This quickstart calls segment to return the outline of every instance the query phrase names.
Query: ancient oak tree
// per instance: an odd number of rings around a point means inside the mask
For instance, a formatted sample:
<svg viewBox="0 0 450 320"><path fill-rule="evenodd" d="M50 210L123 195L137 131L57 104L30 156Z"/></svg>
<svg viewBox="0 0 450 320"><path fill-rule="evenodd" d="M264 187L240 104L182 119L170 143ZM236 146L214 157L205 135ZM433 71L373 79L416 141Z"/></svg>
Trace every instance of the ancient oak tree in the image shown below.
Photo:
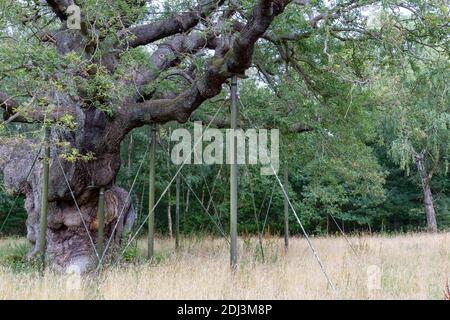
<svg viewBox="0 0 450 320"><path fill-rule="evenodd" d="M100 187L105 187L105 237L112 238L110 250L117 246L125 229L133 224L135 214L127 191L115 185L115 178L121 165L119 144L132 129L148 124L172 121L186 122L194 111L205 101L219 94L224 84L234 75L243 76L252 63L252 55L257 42L266 32L275 18L283 12L289 0L259 0L245 11L224 0L202 0L187 9L180 9L154 19L147 17L148 3L141 0L102 2L96 7L89 2L75 1L81 10L81 21L79 30L67 24L69 6L75 4L72 0L51 0L41 3L35 1L2 2L2 41L11 41L16 56L9 58L19 74L28 80L7 79L2 85L0 92L0 105L6 122L33 123L52 128L47 241L47 251L54 267L63 270L70 265L77 265L84 271L96 264L96 256L93 244L97 229L96 213ZM33 245L32 256L38 248L42 158L33 169L30 178L25 178L42 141L16 138L0 141L0 166L6 187L26 195L27 223L27 236ZM162 77L178 77L177 87L157 90L151 84ZM145 53L147 62L142 64L130 63L132 54L140 54L141 60ZM153 52L143 50L136 53L135 48L155 45ZM204 61L202 66L192 63L194 57Z"/></svg>

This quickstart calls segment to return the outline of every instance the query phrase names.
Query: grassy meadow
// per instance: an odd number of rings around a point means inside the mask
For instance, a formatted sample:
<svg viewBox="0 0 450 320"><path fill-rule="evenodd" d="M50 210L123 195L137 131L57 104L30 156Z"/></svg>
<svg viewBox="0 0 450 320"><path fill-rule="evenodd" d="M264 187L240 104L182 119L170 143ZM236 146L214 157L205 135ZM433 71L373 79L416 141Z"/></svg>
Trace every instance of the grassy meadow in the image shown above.
<svg viewBox="0 0 450 320"><path fill-rule="evenodd" d="M157 257L153 263L145 261L145 239L139 240L128 255L127 262L106 269L98 277L86 276L80 279L73 275L59 274L48 271L41 278L35 267L29 265L24 258L28 248L27 240L20 238L7 238L0 240L0 299L444 299L446 286L450 273L450 233L437 234L373 235L350 236L356 255L343 237L328 237L312 238L313 243L336 288L331 290L304 238L291 238L289 251L285 253L282 239L271 237L264 238L264 261L255 238L241 238L239 244L239 268L234 275L230 272L228 243L223 239L206 237L202 238L185 238L182 242L182 247L177 253L173 250L174 240L159 237L156 242ZM368 291L369 278L368 271L376 265L380 271L380 289Z"/></svg>

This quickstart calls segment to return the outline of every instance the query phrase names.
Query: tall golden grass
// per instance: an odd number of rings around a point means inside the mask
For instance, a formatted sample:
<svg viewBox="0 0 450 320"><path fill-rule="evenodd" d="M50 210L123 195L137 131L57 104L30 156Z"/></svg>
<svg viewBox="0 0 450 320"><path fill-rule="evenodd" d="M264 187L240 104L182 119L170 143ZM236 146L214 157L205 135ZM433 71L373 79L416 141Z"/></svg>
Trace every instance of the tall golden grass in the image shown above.
<svg viewBox="0 0 450 320"><path fill-rule="evenodd" d="M34 270L15 270L3 263L0 267L0 299L375 299L444 299L449 290L446 285L450 272L450 233L434 234L414 234L391 236L353 236L349 238L357 253L357 257L343 237L324 237L311 239L336 287L334 292L328 285L305 240L301 238L291 238L289 252L285 255L282 239L270 238L264 240L265 262L260 257L257 239L239 239L239 270L232 276L229 267L229 251L227 243L223 239L207 238L184 238L180 252L174 252L172 240L159 238L156 242L157 262L151 263L146 262L124 263L104 271L98 278L82 277L79 289L73 285L73 276L57 274L50 271L40 278ZM371 265L380 271L381 284L377 290L369 290L368 269ZM25 243L23 239L0 239L0 253L13 243ZM140 240L137 245L138 251L143 257L145 250L145 240Z"/></svg>

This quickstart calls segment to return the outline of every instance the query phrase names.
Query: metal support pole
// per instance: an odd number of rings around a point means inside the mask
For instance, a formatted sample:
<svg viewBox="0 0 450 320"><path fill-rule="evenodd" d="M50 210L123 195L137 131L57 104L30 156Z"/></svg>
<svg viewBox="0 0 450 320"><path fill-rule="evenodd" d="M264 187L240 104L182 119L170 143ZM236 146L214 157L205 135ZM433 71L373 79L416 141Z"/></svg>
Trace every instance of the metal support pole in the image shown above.
<svg viewBox="0 0 450 320"><path fill-rule="evenodd" d="M45 268L46 252L46 234L47 226L48 204L49 173L50 153L50 129L46 127L45 132L45 144L43 164L43 174L41 202L40 222L39 245L39 251L41 266L41 272L44 272Z"/></svg>
<svg viewBox="0 0 450 320"><path fill-rule="evenodd" d="M234 272L237 268L237 204L238 198L237 196L238 180L237 153L237 142L235 136L232 145L232 155L233 159L230 170L230 233L231 239L230 258L230 262L231 268ZM233 76L231 83L231 99L232 103L231 108L231 129L236 130L237 128L238 111L237 82L237 77Z"/></svg>
<svg viewBox="0 0 450 320"><path fill-rule="evenodd" d="M286 253L288 251L289 243L289 220L288 222L289 214L289 206L288 199L286 195L288 194L288 166L286 163L284 173L284 188L285 192L284 203L284 240Z"/></svg>
<svg viewBox="0 0 450 320"><path fill-rule="evenodd" d="M98 208L97 219L98 223L97 242L97 251L99 256L99 260L98 263L100 264L103 256L104 244L104 240L105 218L105 199L104 192L105 194L105 189L106 188L102 187L99 192Z"/></svg>
<svg viewBox="0 0 450 320"><path fill-rule="evenodd" d="M152 259L154 254L154 243L155 221L154 209L155 201L155 172L156 150L156 143L157 125L152 123L150 130L151 141L149 157L149 197L148 230L148 250L147 255L148 259Z"/></svg>

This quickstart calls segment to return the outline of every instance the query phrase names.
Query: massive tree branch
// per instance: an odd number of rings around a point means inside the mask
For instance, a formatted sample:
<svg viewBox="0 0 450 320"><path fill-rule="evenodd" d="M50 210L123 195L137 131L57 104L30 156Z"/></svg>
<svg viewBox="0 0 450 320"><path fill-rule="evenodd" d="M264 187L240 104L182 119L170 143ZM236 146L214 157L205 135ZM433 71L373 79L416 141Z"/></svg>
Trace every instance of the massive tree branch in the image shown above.
<svg viewBox="0 0 450 320"><path fill-rule="evenodd" d="M135 47L148 44L175 34L185 32L196 26L200 21L215 11L215 9L223 4L225 0L203 0L198 6L197 8L189 12L183 13L178 15L174 15L169 18L162 20L135 27L121 34L124 36L132 36L127 44L131 47Z"/></svg>
<svg viewBox="0 0 450 320"><path fill-rule="evenodd" d="M233 41L230 49L225 52L220 48L216 49L216 55L209 62L203 76L196 80L194 84L174 99L166 100L156 100L146 101L142 103L132 103L124 107L122 113L130 119L129 123L130 129L144 124L155 122L166 122L172 120L183 122L187 121L194 110L195 110L205 101L219 94L225 81L234 75L242 75L251 65L254 48L257 41L266 31L276 16L283 12L290 0L261 0L254 9L251 17L246 25Z"/></svg>
<svg viewBox="0 0 450 320"><path fill-rule="evenodd" d="M177 35L159 45L156 51L151 55L150 59L151 69L147 69L143 71L135 72L133 76L135 84L139 87L148 83L156 79L160 73L176 65L181 62L183 56L193 54L205 48L214 49L217 45L217 36L212 33L205 35L198 32L194 32L188 35Z"/></svg>
<svg viewBox="0 0 450 320"><path fill-rule="evenodd" d="M231 123L229 118L217 117L207 114L198 113L199 110L191 114L190 121L201 121L205 126L210 125L215 128L222 129L229 128ZM294 123L289 127L288 132L293 133L301 133L310 132L314 130L312 127L308 127L301 123ZM244 129L255 129L252 123L249 123L241 119L239 124L239 128ZM260 129L264 128L265 129L274 129L266 126L267 127L259 127Z"/></svg>

